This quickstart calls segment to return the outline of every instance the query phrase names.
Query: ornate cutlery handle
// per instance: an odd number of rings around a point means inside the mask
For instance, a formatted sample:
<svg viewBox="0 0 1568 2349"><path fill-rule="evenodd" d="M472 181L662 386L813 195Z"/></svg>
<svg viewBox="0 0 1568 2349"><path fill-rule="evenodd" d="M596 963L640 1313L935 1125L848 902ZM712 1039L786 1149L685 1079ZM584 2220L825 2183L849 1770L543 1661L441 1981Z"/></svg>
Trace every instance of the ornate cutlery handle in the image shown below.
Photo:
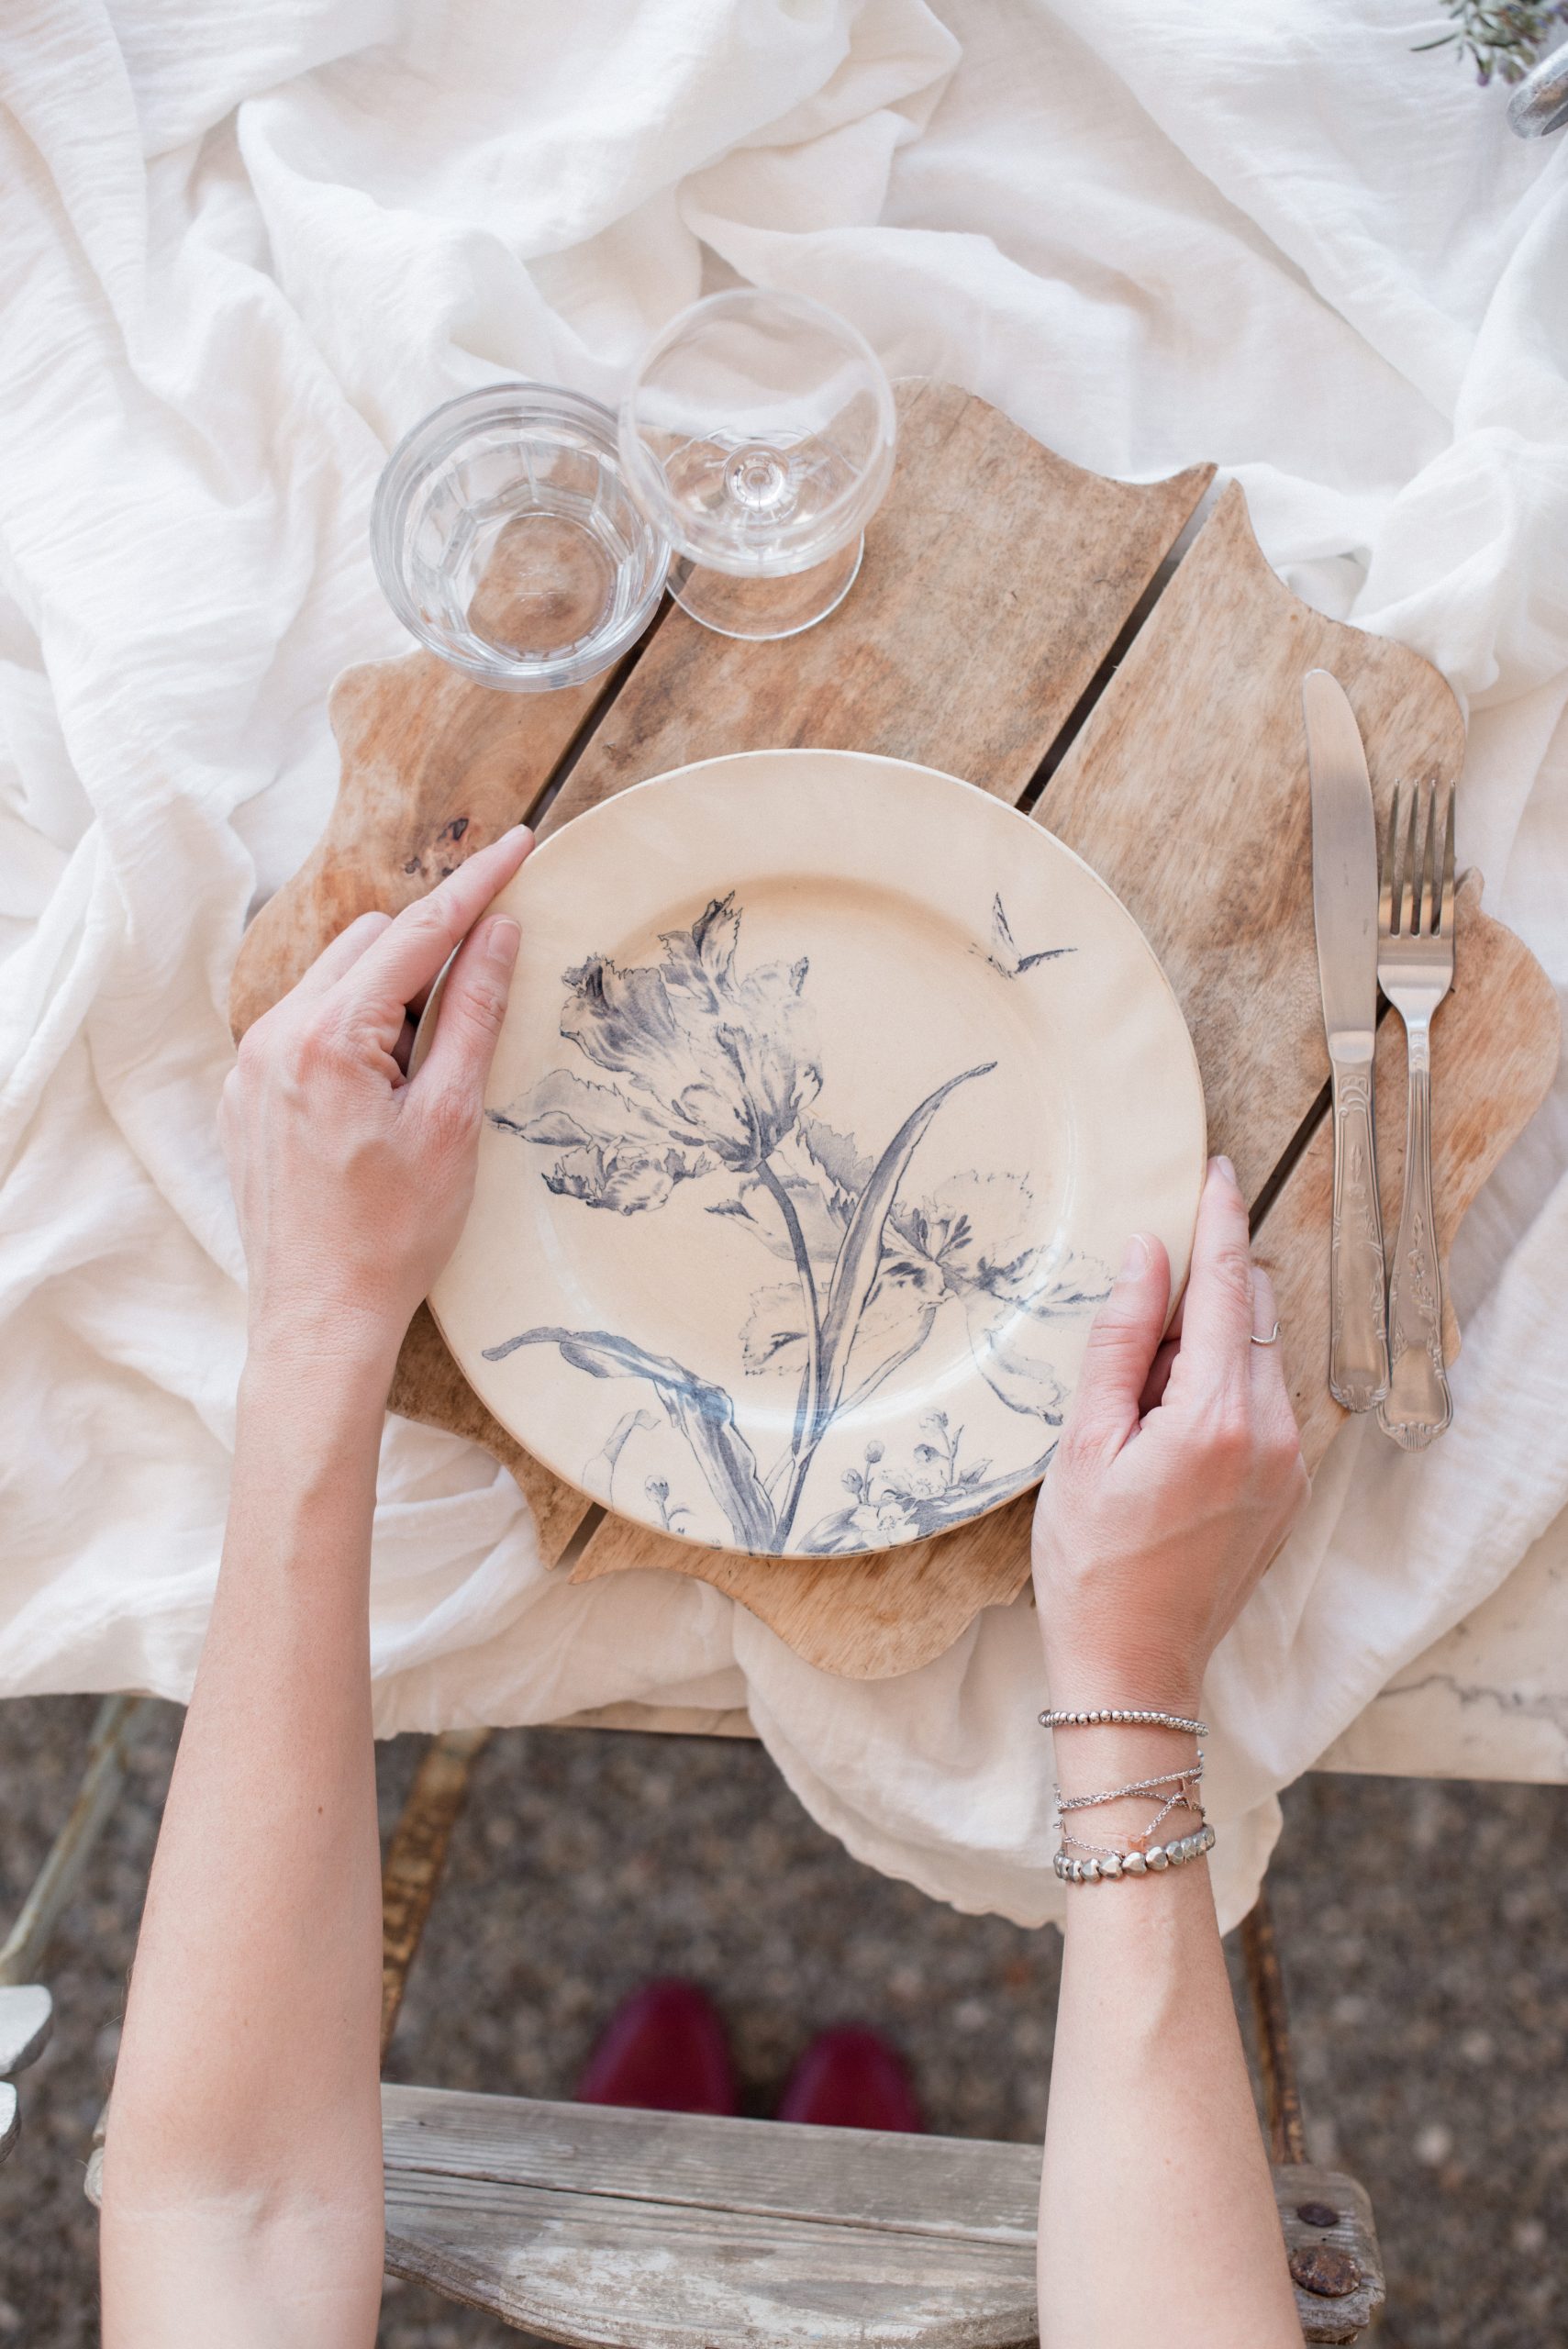
<svg viewBox="0 0 1568 2349"><path fill-rule="evenodd" d="M1392 1364L1389 1392L1379 1410L1380 1425L1405 1450L1422 1450L1451 1423L1452 1408L1443 1354L1441 1281L1436 1245L1431 1188L1429 1027L1422 1021L1407 1023L1408 1098L1402 1210L1389 1287L1389 1336Z"/></svg>
<svg viewBox="0 0 1568 2349"><path fill-rule="evenodd" d="M1389 1388L1389 1363L1385 1318L1385 1258L1375 1162L1371 1064L1336 1061L1332 1064L1334 1165L1330 1269L1330 1392L1346 1409L1360 1413L1378 1403Z"/></svg>

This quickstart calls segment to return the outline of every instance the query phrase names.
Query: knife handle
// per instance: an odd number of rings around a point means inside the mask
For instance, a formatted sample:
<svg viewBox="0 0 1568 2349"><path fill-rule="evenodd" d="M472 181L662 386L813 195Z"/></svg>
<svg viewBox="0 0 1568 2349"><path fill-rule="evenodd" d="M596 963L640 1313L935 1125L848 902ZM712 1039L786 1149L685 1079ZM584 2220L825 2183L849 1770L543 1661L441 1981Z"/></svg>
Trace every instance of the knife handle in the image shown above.
<svg viewBox="0 0 1568 2349"><path fill-rule="evenodd" d="M1332 1108L1334 1149L1330 1292L1329 1391L1347 1411L1364 1412L1379 1403L1388 1391L1390 1376L1385 1313L1385 1261L1375 1153L1371 1063L1332 1063Z"/></svg>
<svg viewBox="0 0 1568 2349"><path fill-rule="evenodd" d="M1408 1098L1403 1202L1389 1294L1392 1375L1389 1392L1378 1413L1381 1426L1405 1450L1422 1450L1449 1426L1453 1413L1443 1353L1441 1279L1436 1244L1431 1183L1429 1033L1424 1023L1407 1022Z"/></svg>

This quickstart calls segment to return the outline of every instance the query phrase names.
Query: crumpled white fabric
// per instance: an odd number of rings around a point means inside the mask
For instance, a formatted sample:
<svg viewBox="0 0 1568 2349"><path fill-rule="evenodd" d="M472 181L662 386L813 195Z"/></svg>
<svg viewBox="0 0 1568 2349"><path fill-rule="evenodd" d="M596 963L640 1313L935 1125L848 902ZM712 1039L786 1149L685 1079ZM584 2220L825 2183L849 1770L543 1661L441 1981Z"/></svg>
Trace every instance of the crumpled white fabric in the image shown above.
<svg viewBox="0 0 1568 2349"><path fill-rule="evenodd" d="M1299 594L1423 651L1451 678L1473 719L1461 849L1561 985L1568 973L1568 139L1524 147L1449 55L1412 53L1441 23L1412 0L1274 0L1245 11L1211 0L996 7L976 0L13 0L1 37L0 744L0 1688L189 1690L218 1554L242 1338L242 1262L214 1134L228 974L245 918L312 846L336 785L325 699L338 669L401 647L369 567L367 509L386 446L424 410L462 388L523 373L610 395L647 332L704 287L739 278L812 292L856 319L895 371L938 371L984 395L1079 464L1144 478L1211 456L1243 481L1262 546ZM823 1676L706 1586L649 1574L573 1588L542 1571L517 1490L478 1450L395 1421L384 1442L373 1590L378 1727L533 1720L623 1698L747 1705L802 1801L861 1857L962 1906L1039 1920L1055 1912L1040 1664L1028 1605L989 1613L924 1672L867 1687ZM1452 1433L1425 1458L1405 1459L1359 1424L1335 1444L1308 1517L1213 1667L1211 1786L1227 1918L1246 1906L1277 1824L1273 1799L1400 1666L1495 1586L1568 1500L1568 1333L1558 1303L1568 1230L1568 1086L1562 1084L1469 1220L1454 1271L1466 1334Z"/></svg>

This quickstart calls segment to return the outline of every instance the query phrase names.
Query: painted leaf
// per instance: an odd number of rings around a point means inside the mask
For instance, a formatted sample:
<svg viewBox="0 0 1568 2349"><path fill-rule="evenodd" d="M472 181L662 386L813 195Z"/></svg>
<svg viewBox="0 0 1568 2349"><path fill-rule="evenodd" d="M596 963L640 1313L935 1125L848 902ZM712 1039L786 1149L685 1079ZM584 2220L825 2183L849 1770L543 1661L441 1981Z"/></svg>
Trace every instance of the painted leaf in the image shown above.
<svg viewBox="0 0 1568 2349"><path fill-rule="evenodd" d="M629 1341L608 1332L546 1327L527 1331L483 1352L486 1360L501 1362L524 1344L555 1343L564 1362L598 1378L623 1376L644 1377L653 1386L673 1424L683 1434L741 1549L772 1550L774 1538L774 1510L759 1476L754 1455L735 1425L733 1403L726 1389L699 1378L672 1358L654 1355Z"/></svg>
<svg viewBox="0 0 1568 2349"><path fill-rule="evenodd" d="M996 1064L993 1061L960 1074L933 1091L907 1118L888 1144L861 1192L841 1243L822 1326L824 1364L817 1411L817 1433L828 1424L840 1399L851 1346L880 1267L884 1226L910 1158L941 1103L960 1085L990 1072Z"/></svg>
<svg viewBox="0 0 1568 2349"><path fill-rule="evenodd" d="M800 1287L791 1283L762 1290L752 1295L751 1313L740 1333L744 1366L748 1375L755 1375L767 1371L800 1369L808 1340L806 1314Z"/></svg>
<svg viewBox="0 0 1568 2349"><path fill-rule="evenodd" d="M654 1413L639 1408L622 1416L590 1465L590 1470L602 1463L606 1491L613 1502L615 1472L627 1443L635 1433L654 1431L661 1423ZM585 1480L592 1487L592 1478L590 1475Z"/></svg>
<svg viewBox="0 0 1568 2349"><path fill-rule="evenodd" d="M841 1230L848 1222L856 1200L873 1174L874 1162L860 1149L852 1135L839 1130L809 1113L800 1119L793 1141L797 1144L803 1161L814 1169L826 1186Z"/></svg>

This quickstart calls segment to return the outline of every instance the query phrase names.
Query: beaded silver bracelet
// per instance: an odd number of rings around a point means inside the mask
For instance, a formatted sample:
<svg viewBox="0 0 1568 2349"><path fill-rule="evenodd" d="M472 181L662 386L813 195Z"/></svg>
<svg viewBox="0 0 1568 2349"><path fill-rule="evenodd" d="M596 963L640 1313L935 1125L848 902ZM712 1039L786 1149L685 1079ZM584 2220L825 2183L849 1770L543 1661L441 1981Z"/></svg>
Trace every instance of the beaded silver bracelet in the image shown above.
<svg viewBox="0 0 1568 2349"><path fill-rule="evenodd" d="M1082 1710L1044 1709L1038 1717L1040 1726L1049 1730L1070 1727L1106 1725L1155 1726L1202 1738L1208 1734L1207 1725L1202 1721L1159 1709L1110 1708Z"/></svg>
<svg viewBox="0 0 1568 2349"><path fill-rule="evenodd" d="M1053 1860L1054 1874L1064 1881L1080 1884L1161 1873L1202 1856L1214 1846L1216 1839L1214 1828L1207 1823L1188 1835L1165 1844L1098 1858L1071 1859L1063 1849L1057 1852Z"/></svg>

